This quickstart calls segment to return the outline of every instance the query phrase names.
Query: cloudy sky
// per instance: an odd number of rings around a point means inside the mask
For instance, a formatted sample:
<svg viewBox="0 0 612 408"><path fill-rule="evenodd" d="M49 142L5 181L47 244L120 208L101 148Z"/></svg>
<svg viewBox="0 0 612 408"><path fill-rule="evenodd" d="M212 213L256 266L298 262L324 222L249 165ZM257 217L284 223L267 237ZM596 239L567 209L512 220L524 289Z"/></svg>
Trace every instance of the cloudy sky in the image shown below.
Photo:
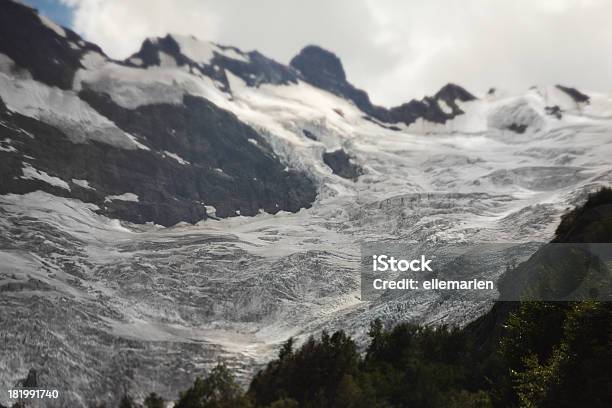
<svg viewBox="0 0 612 408"><path fill-rule="evenodd" d="M481 93L493 86L510 90L521 90L535 84L564 84L590 90L612 92L612 28L609 17L612 13L612 1L604 0L256 0L24 0L57 21L69 26L89 40L98 44L112 57L122 58L136 51L145 37L164 35L169 32L194 35L199 38L235 46L247 50L255 49L285 64L306 44L316 44L335 52L342 60L350 81L369 92L374 102L383 105L393 105L434 92L447 82L455 82L476 93Z"/></svg>

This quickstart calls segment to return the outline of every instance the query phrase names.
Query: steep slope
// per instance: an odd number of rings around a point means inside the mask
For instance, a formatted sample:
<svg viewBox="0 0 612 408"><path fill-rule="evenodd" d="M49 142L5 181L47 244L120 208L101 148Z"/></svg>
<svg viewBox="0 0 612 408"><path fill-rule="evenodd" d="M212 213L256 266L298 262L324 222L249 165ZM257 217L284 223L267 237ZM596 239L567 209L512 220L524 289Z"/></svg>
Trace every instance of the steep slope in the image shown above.
<svg viewBox="0 0 612 408"><path fill-rule="evenodd" d="M168 226L183 221L193 223L207 217L207 208L218 217L256 214L260 211L275 212L281 210L296 211L312 203L316 194L315 185L304 175L286 168L261 136L230 113L200 97L188 96L176 103L165 101L140 109L127 109L114 104L106 93L79 84L78 78L95 64L129 68L111 61L96 47L81 40L77 35L42 20L34 11L16 3L6 2L2 15L4 33L1 40L0 101L1 139L11 144L0 167L0 193L22 193L39 190L96 204L101 213L138 223L153 222ZM72 89L74 81L80 89Z"/></svg>
<svg viewBox="0 0 612 408"><path fill-rule="evenodd" d="M84 40L71 30L61 27L28 7L10 0L1 1L2 12L0 16L0 53L11 57L17 66L15 69L27 70L34 79L50 86L56 86L61 89L71 89L75 72L82 67L81 59L85 53L92 52L103 54L100 48Z"/></svg>
<svg viewBox="0 0 612 408"><path fill-rule="evenodd" d="M67 89L34 78L33 67L19 66L6 45L0 59L1 136L0 155L0 340L10 352L0 355L0 387L8 389L36 368L40 386L67 390L65 405L86 406L99 400L114 401L123 385L137 398L154 390L170 400L221 357L246 379L291 334L301 339L324 328L345 328L361 340L370 321L379 316L390 323L411 320L427 323L468 322L488 309L488 303L447 304L439 296L362 302L359 296L359 250L362 241L479 242L548 241L563 210L585 199L587 192L612 182L612 100L609 95L581 91L590 102L577 101L558 87L539 87L517 95L499 92L466 102L450 88L438 96L465 112L441 122L420 117L409 125L400 122L393 128L372 117L348 96L308 81L303 73L251 53L179 36L146 41L140 52L125 61L112 61L93 48L79 55L79 64ZM37 15L25 7L10 5L30 14L27 24L41 24ZM190 225L175 222L200 220L214 211L220 216ZM504 268L492 268L486 272L495 280ZM11 45L15 40L9 32L0 42ZM44 34L64 42L52 29Z"/></svg>

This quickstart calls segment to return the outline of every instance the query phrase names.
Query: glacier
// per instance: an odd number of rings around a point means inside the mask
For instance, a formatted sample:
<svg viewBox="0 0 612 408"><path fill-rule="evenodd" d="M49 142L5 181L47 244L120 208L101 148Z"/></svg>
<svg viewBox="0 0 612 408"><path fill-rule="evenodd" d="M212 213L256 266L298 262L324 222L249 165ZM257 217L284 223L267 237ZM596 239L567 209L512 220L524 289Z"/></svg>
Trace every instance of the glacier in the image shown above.
<svg viewBox="0 0 612 408"><path fill-rule="evenodd" d="M36 367L41 385L62 390L62 404L88 406L92 401L113 400L124 386L137 398L154 391L170 400L222 358L246 383L252 374L276 353L280 344L292 335L299 341L323 330L346 330L364 345L369 322L378 317L391 324L402 321L463 325L489 309L490 302L447 302L433 295L365 301L360 298L360 243L369 241L446 242L521 242L550 240L561 215L601 186L612 184L612 95L583 91L589 102L578 101L558 86L538 86L519 94L497 91L455 104L464 112L442 123L419 119L413 123L389 125L370 118L351 101L300 79L280 83L262 82L254 86L228 68L221 68L228 84L221 83L188 65L180 65L167 53L156 66L114 61L89 49L70 89L60 90L5 68L0 71L0 97L11 111L68 129L75 143L109 143L124 149L152 149L143 138L126 132L78 96L82 88L107 94L116 105L129 109L158 104L182 104L185 94L202 98L231 113L260 134L287 169L303 172L315 182L317 194L312 206L295 212L262 210L254 216L210 217L194 224L184 222L165 227L152 222L137 224L100 214L100 205L44 191L0 195L0 341L5 349L0 356L0 388L10 388ZM251 53L180 37L181 50L199 64L214 64L214 53L248 64ZM323 154L343 150L362 171L355 179L339 177L324 161ZM36 177L64 188L70 183L24 163L24 177ZM159 152L185 168L195 164L169 149ZM108 196L109 201L138 201L141 196L128 192ZM17 154L20 147L6 140L0 154ZM93 191L85 174L71 182ZM502 271L491 269L488 275L496 279ZM450 108L441 100L440 109L447 112Z"/></svg>

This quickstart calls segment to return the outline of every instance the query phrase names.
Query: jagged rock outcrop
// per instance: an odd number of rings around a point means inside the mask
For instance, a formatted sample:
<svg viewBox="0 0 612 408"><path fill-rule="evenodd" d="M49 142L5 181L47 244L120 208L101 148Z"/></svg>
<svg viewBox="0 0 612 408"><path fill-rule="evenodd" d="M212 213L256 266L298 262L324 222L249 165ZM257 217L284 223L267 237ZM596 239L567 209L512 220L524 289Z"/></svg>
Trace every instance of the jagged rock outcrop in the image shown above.
<svg viewBox="0 0 612 408"><path fill-rule="evenodd" d="M567 94L577 103L583 103L588 104L590 100L590 97L581 92L574 88L561 85L556 85L556 87Z"/></svg>
<svg viewBox="0 0 612 408"><path fill-rule="evenodd" d="M347 179L355 180L364 173L363 169L358 165L352 162L350 156L342 149L335 150L337 151L323 153L323 159L325 164L329 166L334 174Z"/></svg>
<svg viewBox="0 0 612 408"><path fill-rule="evenodd" d="M388 123L398 123L411 124L420 118L437 123L443 123L456 116L463 113L457 102L474 101L475 97L464 89L454 84L448 84L443 87L432 97L426 97L420 101L414 99L407 103L389 109L372 104L366 92L353 86L347 79L340 59L334 54L317 46L311 45L302 49L300 53L291 60L290 65L301 73L302 78L313 85L350 100L360 109L377 120Z"/></svg>

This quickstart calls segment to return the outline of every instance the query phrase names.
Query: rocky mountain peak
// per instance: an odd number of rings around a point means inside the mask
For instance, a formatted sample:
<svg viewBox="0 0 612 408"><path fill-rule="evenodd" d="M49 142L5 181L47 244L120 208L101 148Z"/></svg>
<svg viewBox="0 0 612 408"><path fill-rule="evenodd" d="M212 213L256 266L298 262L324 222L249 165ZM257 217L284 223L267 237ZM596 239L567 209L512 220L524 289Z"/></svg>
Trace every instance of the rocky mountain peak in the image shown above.
<svg viewBox="0 0 612 408"><path fill-rule="evenodd" d="M441 88L434 96L435 99L442 100L449 102L458 100L464 102L470 101L476 99L476 97L466 90L460 86L452 83L448 83Z"/></svg>
<svg viewBox="0 0 612 408"><path fill-rule="evenodd" d="M588 104L590 100L589 96L581 92L575 88L564 86L559 84L555 87L564 92L568 95L577 103L583 103Z"/></svg>
<svg viewBox="0 0 612 408"><path fill-rule="evenodd" d="M427 97L422 100L413 100L395 107L387 108L374 105L366 92L354 86L347 80L345 71L339 58L333 53L315 45L309 45L303 49L290 61L290 66L299 72L302 79L317 87L352 101L357 107L370 117L385 123L398 123L411 124L420 118L437 123L443 123L447 120L463 113L455 101L467 102L476 99L473 95L460 86L450 83L441 88L433 97ZM435 101L444 101L448 107L444 111Z"/></svg>
<svg viewBox="0 0 612 408"><path fill-rule="evenodd" d="M169 65L186 66L194 74L207 76L223 85L223 90L231 92L227 72L242 79L249 86L255 87L265 83L278 84L296 83L297 76L294 70L271 59L256 51L244 52L238 48L201 40L195 37L175 34L169 34L164 37L149 38L144 41L139 51L125 60L125 64L138 67L159 66Z"/></svg>
<svg viewBox="0 0 612 408"><path fill-rule="evenodd" d="M182 53L179 46L175 39L170 35L166 35L165 37L151 37L144 40L139 51L126 60L127 63L143 66L152 66L161 64L160 53L161 52L173 57L178 65L189 63Z"/></svg>
<svg viewBox="0 0 612 408"><path fill-rule="evenodd" d="M290 66L296 69L307 77L318 76L321 80L336 81L346 81L346 75L340 59L335 54L316 45L310 45L303 48L290 62Z"/></svg>

